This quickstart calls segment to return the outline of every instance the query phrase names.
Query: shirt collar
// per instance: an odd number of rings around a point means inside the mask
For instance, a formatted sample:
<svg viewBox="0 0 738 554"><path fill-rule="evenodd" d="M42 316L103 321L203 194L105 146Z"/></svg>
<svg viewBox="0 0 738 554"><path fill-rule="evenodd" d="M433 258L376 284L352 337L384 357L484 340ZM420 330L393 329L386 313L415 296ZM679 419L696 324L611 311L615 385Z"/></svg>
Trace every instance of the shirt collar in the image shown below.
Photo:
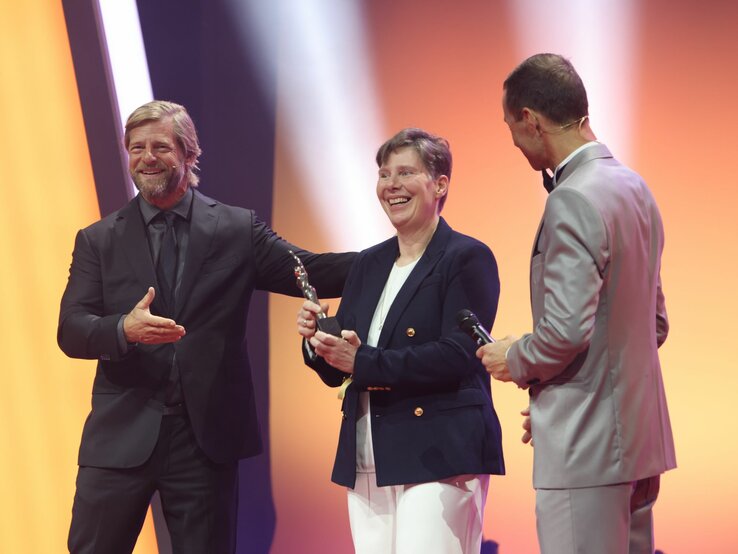
<svg viewBox="0 0 738 554"><path fill-rule="evenodd" d="M192 190L189 186L184 195L177 204L168 210L178 215L183 219L188 220L190 219L192 200L194 196ZM148 226L151 222L160 212L164 211L146 201L140 193L138 196L138 204L146 226Z"/></svg>
<svg viewBox="0 0 738 554"><path fill-rule="evenodd" d="M600 143L597 141L591 141L582 145L570 153L556 168L554 172L553 182L555 187L558 180L557 177L560 173L559 173L564 167L567 164L577 155L588 148L592 147Z"/></svg>

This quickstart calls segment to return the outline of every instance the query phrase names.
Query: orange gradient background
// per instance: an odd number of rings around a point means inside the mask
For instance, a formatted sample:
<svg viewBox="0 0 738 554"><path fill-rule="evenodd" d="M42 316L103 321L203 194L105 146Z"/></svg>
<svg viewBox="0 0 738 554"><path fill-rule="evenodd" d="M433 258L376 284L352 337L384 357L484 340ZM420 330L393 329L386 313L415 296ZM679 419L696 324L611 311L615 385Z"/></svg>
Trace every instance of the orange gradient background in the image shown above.
<svg viewBox="0 0 738 554"><path fill-rule="evenodd" d="M660 352L680 468L665 475L655 511L657 546L667 554L738 551L735 501L738 485L733 477L737 457L735 400L738 382L736 277L738 273L738 193L735 164L738 121L738 8L735 4L652 1L633 4L637 25L635 55L629 77L633 82L628 159L613 152L645 177L661 206L667 240L662 272L672 333ZM75 232L99 217L83 122L60 1L0 2L0 186L4 195L0 215L0 339L3 385L0 389L0 551L18 553L64 552L70 516L80 432L87 413L94 362L67 359L57 348L55 338L59 301L66 282ZM454 172L444 216L454 228L489 243L499 262L502 293L494 335L519 334L531 328L527 279L530 245L546 198L538 177L511 143L500 109L501 83L513 66L530 54L501 2L468 1L455 3L408 1L366 3L365 21L386 137L405 126L419 126L449 138L454 154ZM294 328L299 300L270 297L272 479L278 519L272 553L340 553L352 551L343 489L329 482L339 423L339 400L302 363ZM499 542L501 554L537 553L531 482L532 449L520 443L520 411L528 397L512 385L492 385L503 430L508 476L492 478L485 520L485 538ZM337 248L317 223L345 203L339 176L331 176L331 152L315 162L325 168L325 185L335 189L335 202L312 214L305 207L306 186L278 131L273 225L286 238L315 251ZM151 524L147 522L136 552L157 552ZM578 52L564 52L577 66ZM377 202L365 210L381 210Z"/></svg>

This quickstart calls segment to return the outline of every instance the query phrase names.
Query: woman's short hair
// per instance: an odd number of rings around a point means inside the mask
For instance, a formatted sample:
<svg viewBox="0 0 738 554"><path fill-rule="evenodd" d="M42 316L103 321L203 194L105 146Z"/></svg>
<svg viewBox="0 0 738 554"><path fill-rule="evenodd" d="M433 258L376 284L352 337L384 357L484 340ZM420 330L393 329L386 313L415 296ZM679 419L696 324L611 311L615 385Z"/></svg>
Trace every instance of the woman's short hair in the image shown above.
<svg viewBox="0 0 738 554"><path fill-rule="evenodd" d="M450 181L452 168L452 157L449 144L445 138L437 136L418 128L405 128L386 141L377 151L376 160L378 167L382 166L388 159L391 154L404 147L412 147L417 153L425 167L435 180L444 174ZM440 199L439 209L443 209L448 193Z"/></svg>

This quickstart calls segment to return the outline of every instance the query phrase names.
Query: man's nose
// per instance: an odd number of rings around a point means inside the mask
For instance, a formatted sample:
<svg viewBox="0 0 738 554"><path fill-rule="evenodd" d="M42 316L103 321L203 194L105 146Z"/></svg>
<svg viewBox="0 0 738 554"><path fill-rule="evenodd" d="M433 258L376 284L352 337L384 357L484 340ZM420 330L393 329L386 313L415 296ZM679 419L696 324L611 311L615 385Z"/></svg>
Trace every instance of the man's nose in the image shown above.
<svg viewBox="0 0 738 554"><path fill-rule="evenodd" d="M143 156L143 161L148 164L152 163L156 161L156 157L153 154L152 150L148 149L146 149Z"/></svg>

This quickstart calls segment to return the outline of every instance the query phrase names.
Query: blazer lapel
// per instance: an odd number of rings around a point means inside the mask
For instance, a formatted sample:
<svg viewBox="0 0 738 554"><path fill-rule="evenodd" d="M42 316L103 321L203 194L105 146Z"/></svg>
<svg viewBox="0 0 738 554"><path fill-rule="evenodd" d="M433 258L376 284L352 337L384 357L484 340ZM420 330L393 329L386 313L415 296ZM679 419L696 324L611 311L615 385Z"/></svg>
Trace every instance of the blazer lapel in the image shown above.
<svg viewBox="0 0 738 554"><path fill-rule="evenodd" d="M194 194L191 217L189 239L183 272L179 290L176 295L174 318L176 321L186 304L197 276L214 238L218 220L218 215L214 208L217 202L193 190Z"/></svg>
<svg viewBox="0 0 738 554"><path fill-rule="evenodd" d="M408 306L420 285L433 270L443 254L451 233L451 229L442 217L434 234L425 251L401 288L392 304L384 322L377 346L382 347L387 346L401 315Z"/></svg>
<svg viewBox="0 0 738 554"><path fill-rule="evenodd" d="M544 219L542 218L539 224L535 237L531 254L531 258L535 257L539 252L538 245L544 222Z"/></svg>
<svg viewBox="0 0 738 554"><path fill-rule="evenodd" d="M138 199L134 197L126 206L119 211L114 227L117 245L124 253L137 279L145 290L153 285L158 292L158 283L141 212L138 206ZM152 306L155 313L165 313L163 299L158 295L156 295Z"/></svg>
<svg viewBox="0 0 738 554"><path fill-rule="evenodd" d="M365 275L377 276L366 280L367 282L358 300L355 312L357 314L356 331L363 342L367 340L369 328L377 305L392 267L399 253L397 238L393 237L385 242L384 246L368 257L363 270Z"/></svg>
<svg viewBox="0 0 738 554"><path fill-rule="evenodd" d="M568 162L564 167L559 178L557 179L555 191L562 183L566 179L573 174L578 167L594 159L609 158L613 157L610 151L604 144L599 143L583 150ZM538 247L542 231L545 221L542 216L536 233L531 254L531 261L540 251ZM533 276L531 263L529 274L529 278L531 295L531 305L533 300L532 295Z"/></svg>
<svg viewBox="0 0 738 554"><path fill-rule="evenodd" d="M613 157L608 148L603 144L598 143L585 149L579 153L573 158L567 162L562 171L560 176L556 182L556 187L553 192L582 165L594 159L611 158ZM544 219L542 218L535 236L531 257L532 259L539 251L538 245L544 223Z"/></svg>
<svg viewBox="0 0 738 554"><path fill-rule="evenodd" d="M560 176L557 180L556 187L557 187L565 180L576 171L577 168L586 163L594 159L611 158L613 157L610 151L604 144L599 143L588 147L579 153L566 164L563 169Z"/></svg>

